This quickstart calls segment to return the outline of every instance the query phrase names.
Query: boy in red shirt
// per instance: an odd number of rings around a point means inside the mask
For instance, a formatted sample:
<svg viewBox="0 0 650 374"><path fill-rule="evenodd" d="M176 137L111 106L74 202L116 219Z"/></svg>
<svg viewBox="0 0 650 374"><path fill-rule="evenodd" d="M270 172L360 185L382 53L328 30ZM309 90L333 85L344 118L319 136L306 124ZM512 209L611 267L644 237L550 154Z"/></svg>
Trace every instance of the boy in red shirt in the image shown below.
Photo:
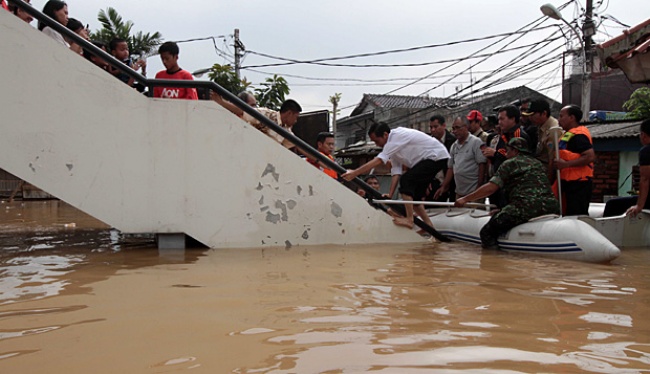
<svg viewBox="0 0 650 374"><path fill-rule="evenodd" d="M166 69L161 71L156 74L155 79L193 80L191 73L180 68L178 64L179 48L175 42L166 42L159 47L159 52L162 62ZM192 100L198 100L197 91L193 88L171 88L158 86L154 88L154 97L159 98L185 99Z"/></svg>

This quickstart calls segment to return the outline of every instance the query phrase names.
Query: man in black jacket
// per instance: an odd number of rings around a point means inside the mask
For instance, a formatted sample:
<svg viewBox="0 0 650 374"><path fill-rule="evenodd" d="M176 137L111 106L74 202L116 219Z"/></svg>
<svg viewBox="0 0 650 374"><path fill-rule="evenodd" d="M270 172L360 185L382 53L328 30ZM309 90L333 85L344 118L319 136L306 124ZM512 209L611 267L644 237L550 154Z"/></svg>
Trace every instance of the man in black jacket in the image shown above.
<svg viewBox="0 0 650 374"><path fill-rule="evenodd" d="M449 152L452 144L456 141L456 137L451 132L446 130L445 116L435 114L430 119L430 132L431 136L439 140L446 148ZM447 171L446 169L440 172L442 174L435 176L427 190L427 200L431 200L434 194L440 187ZM448 201L455 201L455 182L452 180L448 191L442 194L436 201L444 202Z"/></svg>

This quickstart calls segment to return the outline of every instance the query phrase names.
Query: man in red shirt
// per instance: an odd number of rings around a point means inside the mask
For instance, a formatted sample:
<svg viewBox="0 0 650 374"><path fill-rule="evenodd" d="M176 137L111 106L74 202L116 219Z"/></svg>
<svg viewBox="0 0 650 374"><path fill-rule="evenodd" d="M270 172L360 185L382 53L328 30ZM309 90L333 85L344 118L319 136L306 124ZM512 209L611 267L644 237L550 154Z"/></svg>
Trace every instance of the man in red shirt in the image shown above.
<svg viewBox="0 0 650 374"><path fill-rule="evenodd" d="M193 80L191 73L180 68L178 64L179 48L175 42L166 42L159 47L159 52L162 62L166 69L161 71L156 74L155 79ZM173 88L156 86L158 87L154 87L154 97L159 98L198 100L197 91L193 88Z"/></svg>

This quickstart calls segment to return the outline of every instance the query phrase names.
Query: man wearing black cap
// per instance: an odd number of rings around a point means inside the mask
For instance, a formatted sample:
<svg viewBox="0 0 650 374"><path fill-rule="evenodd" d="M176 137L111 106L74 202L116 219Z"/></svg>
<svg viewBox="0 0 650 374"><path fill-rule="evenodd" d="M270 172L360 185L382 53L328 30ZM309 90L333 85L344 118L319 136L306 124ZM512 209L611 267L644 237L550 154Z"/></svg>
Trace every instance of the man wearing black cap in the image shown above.
<svg viewBox="0 0 650 374"><path fill-rule="evenodd" d="M549 165L549 160L553 160L555 155L554 152L555 142L549 129L555 127L559 126L558 121L550 113L550 104L545 100L540 99L532 101L527 109L522 111L522 118L527 118L533 126L530 131L526 129L531 141L531 150L536 158L540 160L545 165Z"/></svg>
<svg viewBox="0 0 650 374"><path fill-rule="evenodd" d="M524 112L528 112L530 105L531 98L527 97L519 100L519 110L521 113L521 117L519 120L521 126L531 138L529 139L532 141L527 144L534 145L533 141L538 141L532 137L531 131L535 125L532 124L528 118L528 117L524 116ZM538 129L534 129L536 134ZM517 105L516 103L512 105Z"/></svg>
<svg viewBox="0 0 650 374"><path fill-rule="evenodd" d="M488 222L480 231L480 235L483 248L498 248L497 240L499 236L516 226L526 222L532 218L547 214L559 214L559 205L552 191L545 169L540 162L531 157L527 141L519 137L514 137L507 144L507 160L501 164L495 175L488 182L472 193L457 200L454 205L461 208L468 202L487 197L501 189L505 192L507 203L499 212L492 216Z"/></svg>

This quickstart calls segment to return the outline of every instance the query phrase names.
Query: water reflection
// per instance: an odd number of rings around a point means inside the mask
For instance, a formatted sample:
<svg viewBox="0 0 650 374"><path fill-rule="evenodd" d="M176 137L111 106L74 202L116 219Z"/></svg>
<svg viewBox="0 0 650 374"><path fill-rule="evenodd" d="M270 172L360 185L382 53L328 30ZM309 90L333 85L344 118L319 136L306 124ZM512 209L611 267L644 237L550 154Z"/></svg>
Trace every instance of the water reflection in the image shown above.
<svg viewBox="0 0 650 374"><path fill-rule="evenodd" d="M22 298L40 298L57 295L68 283L64 275L70 271L72 266L83 261L82 256L59 256L52 255L48 256L23 257L12 258L4 262L0 267L0 305L9 302L14 302Z"/></svg>
<svg viewBox="0 0 650 374"><path fill-rule="evenodd" d="M634 316L619 313L625 310L620 305L634 301L638 283L619 273L621 267L557 262L552 260L506 257L497 253L490 255L466 252L459 256L456 251L426 251L397 254L387 268L375 269L377 284L352 284L332 285L347 294L338 298L350 306L345 309L322 306L299 306L293 310L303 327L301 332L271 337L266 342L283 345L282 353L268 360L271 365L257 368L262 372L284 373L299 372L427 372L432 369L441 372L469 371L479 364L478 372L573 372L630 373L650 370L649 336L633 325ZM584 345L580 342L618 340L636 336L637 343L623 342ZM648 331L648 323L644 317L642 331ZM641 309L648 313L648 306L645 302ZM605 310L619 310L611 314Z"/></svg>
<svg viewBox="0 0 650 374"><path fill-rule="evenodd" d="M630 373L650 371L650 303L650 250L627 250L611 265L586 264L481 251L476 247L462 244L409 246L394 245L331 247L158 251L150 241L128 242L109 228L94 228L58 208L56 213L66 216L49 222L75 222L77 227L53 230L37 223L37 234L18 231L0 235L3 250L0 261L0 372L66 372L163 372L180 371L254 373L432 373L503 373L564 372ZM60 357L84 357L63 362Z"/></svg>

